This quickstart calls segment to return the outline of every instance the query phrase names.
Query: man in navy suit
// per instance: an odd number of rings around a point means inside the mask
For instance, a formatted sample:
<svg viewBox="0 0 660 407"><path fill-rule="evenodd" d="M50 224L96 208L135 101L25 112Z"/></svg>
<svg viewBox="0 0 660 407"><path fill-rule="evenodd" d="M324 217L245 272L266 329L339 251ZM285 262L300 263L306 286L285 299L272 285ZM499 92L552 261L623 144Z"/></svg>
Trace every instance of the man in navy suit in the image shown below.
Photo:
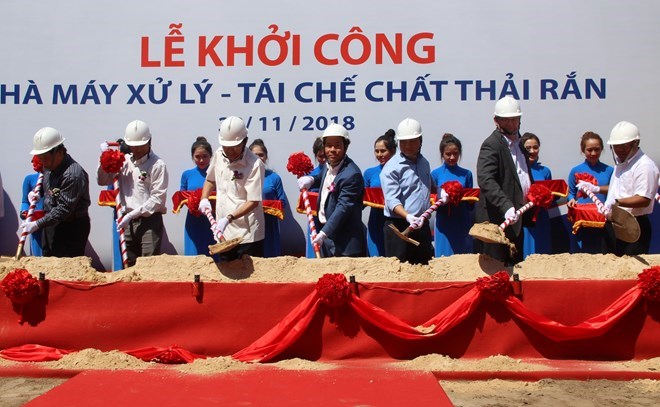
<svg viewBox="0 0 660 407"><path fill-rule="evenodd" d="M326 160L326 164L317 175L301 177L298 182L300 188L319 188L316 224L319 231L312 243L320 245L323 257L357 257L364 256L365 250L364 235L362 225L362 218L364 183L361 170L346 154L347 149L350 142L348 131L341 125L333 123L324 132L322 136Z"/></svg>
<svg viewBox="0 0 660 407"><path fill-rule="evenodd" d="M516 247L516 253L512 256L507 246L502 244L475 241L475 249L505 263L510 264L522 261L523 238L522 223L515 214L516 210L523 206L528 201L526 197L532 181L525 151L520 148L519 143L520 135L519 131L522 113L518 101L508 95L496 102L494 120L496 128L490 136L486 138L481 147L477 162L477 179L480 190L480 198L476 207L475 219L477 223L486 221L499 225L506 219L512 219L513 223L505 229L506 236Z"/></svg>

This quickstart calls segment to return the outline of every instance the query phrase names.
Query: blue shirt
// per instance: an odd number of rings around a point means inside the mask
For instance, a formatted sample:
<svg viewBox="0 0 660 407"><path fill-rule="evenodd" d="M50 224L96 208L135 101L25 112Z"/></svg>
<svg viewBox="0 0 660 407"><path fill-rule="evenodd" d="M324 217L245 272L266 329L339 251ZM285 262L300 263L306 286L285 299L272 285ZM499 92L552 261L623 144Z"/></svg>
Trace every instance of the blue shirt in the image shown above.
<svg viewBox="0 0 660 407"><path fill-rule="evenodd" d="M599 161L595 166L591 166L586 159L585 161L572 169L569 174L568 180L569 190L567 200L576 199L577 190L575 176L576 173L588 173L594 176L598 182L599 187L609 185L610 180L614 170L613 167L607 165ZM593 201L589 197L585 195L576 200L579 203L592 203ZM603 202L606 200L606 195L601 193L596 194L596 196Z"/></svg>
<svg viewBox="0 0 660 407"><path fill-rule="evenodd" d="M408 213L419 216L430 206L430 195L432 184L430 166L428 161L420 152L416 163L405 157L402 153L398 153L385 164L380 175L381 186L383 190L385 201L384 213L386 217L395 217L393 210L397 205L402 205Z"/></svg>
<svg viewBox="0 0 660 407"><path fill-rule="evenodd" d="M552 178L551 172L549 168L542 165L537 161L530 165L532 177L535 181L546 180L551 180Z"/></svg>
<svg viewBox="0 0 660 407"><path fill-rule="evenodd" d="M383 165L377 165L377 166L369 168L364 172L363 176L365 183L365 187L377 188L381 187L380 175L382 171Z"/></svg>

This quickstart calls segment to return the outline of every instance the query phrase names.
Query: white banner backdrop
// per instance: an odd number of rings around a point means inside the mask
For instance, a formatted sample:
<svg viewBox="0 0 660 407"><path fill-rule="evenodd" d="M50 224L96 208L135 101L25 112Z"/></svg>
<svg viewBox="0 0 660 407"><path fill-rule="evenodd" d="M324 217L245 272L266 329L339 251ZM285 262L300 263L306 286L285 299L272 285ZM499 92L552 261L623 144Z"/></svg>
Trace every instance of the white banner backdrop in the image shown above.
<svg viewBox="0 0 660 407"><path fill-rule="evenodd" d="M170 175L168 210L183 170L194 167L189 152L195 137L203 135L218 148L217 132L221 118L236 114L249 122L249 139L262 138L270 152L269 166L282 176L289 200L294 204L297 197L295 178L284 169L290 153L303 150L311 156L312 142L332 120L347 126L352 140L348 153L363 170L376 164L372 151L374 140L407 116L421 121L424 132L423 152L434 168L440 165L438 146L442 133L451 132L464 142L461 165L474 171L480 142L493 131L493 108L497 98L509 94L522 100L522 131L533 131L542 141L541 160L557 178L566 178L569 169L582 161L578 138L589 129L607 139L614 124L625 119L638 125L642 133L642 149L657 162L660 155L660 142L655 133L660 126L656 98L660 91L660 28L657 23L660 3L652 1L582 1L370 2L222 1L168 2L5 1L0 29L0 135L3 147L0 169L5 191L5 217L1 221L2 255L14 254L23 176L31 172L31 138L40 127L53 126L64 135L69 152L91 174L92 226L89 253L98 267L111 268L111 210L95 205L99 190L94 181L100 141L120 138L128 121L141 118L151 126L154 150L166 161ZM284 224L283 248L288 255L304 252L303 216L289 212ZM184 214L165 216L168 253L181 253ZM601 159L611 165L612 155L606 150Z"/></svg>

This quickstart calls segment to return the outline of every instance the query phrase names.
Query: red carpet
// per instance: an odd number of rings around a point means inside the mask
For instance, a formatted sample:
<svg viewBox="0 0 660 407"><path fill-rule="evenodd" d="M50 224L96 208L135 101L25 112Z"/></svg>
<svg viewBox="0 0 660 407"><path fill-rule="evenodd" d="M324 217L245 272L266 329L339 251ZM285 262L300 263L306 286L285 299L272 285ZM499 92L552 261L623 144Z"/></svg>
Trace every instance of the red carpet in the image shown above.
<svg viewBox="0 0 660 407"><path fill-rule="evenodd" d="M48 406L159 406L207 406L211 405L234 406L336 406L340 405L389 406L448 406L452 405L433 374L407 371L346 368L341 370L319 371L295 371L268 369L260 369L256 371L231 372L209 376L184 374L168 371L88 371L76 376L58 387L26 404L31 407Z"/></svg>

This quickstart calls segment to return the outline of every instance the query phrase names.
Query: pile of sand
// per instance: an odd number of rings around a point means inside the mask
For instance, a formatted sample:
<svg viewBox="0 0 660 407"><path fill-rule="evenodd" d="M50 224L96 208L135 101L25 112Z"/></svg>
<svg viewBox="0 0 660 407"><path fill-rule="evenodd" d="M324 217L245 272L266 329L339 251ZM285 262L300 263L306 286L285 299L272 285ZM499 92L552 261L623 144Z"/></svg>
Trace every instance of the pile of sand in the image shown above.
<svg viewBox="0 0 660 407"><path fill-rule="evenodd" d="M3 258L0 262L0 279L16 268L25 268L36 276L42 271L47 279L101 283L121 281L193 281L195 275L200 275L201 281L236 282L314 282L327 273L342 273L348 276L355 276L358 282L418 282L441 281L473 281L477 278L492 274L501 270L518 273L521 279L602 279L634 280L643 269L660 264L660 255L647 255L631 257L619 257L612 255L567 254L551 255L532 255L512 269L487 256L470 254L436 258L426 266L401 263L395 258L343 258L309 259L286 256L275 258L254 258L248 257L228 263L216 263L208 256L177 256L167 255L139 258L135 266L115 273L100 273L91 266L91 259L84 257L65 259L58 258L26 257L17 261L11 258Z"/></svg>
<svg viewBox="0 0 660 407"><path fill-rule="evenodd" d="M46 279L100 283L142 281L192 281L197 273L203 281L232 282L315 282L326 273L342 273L363 282L397 282L472 281L501 270L518 273L522 279L623 279L634 280L643 269L660 264L660 254L620 258L612 255L561 254L557 255L534 255L511 269L485 255L458 255L433 259L428 266L414 265L399 262L396 258L344 258L310 259L285 256L265 259L248 257L228 263L214 263L211 258L204 256L176 256L164 255L139 259L134 267L114 273L102 273L91 267L91 259L83 257L69 259L26 257L17 261L11 258L2 258L0 262L0 279L15 268L25 268L35 276L44 272ZM425 355L410 361L397 362L387 365L393 368L440 371L451 370L486 371L510 370L519 371L549 369L546 365L529 363L503 356L494 356L480 360L453 359L440 355ZM66 356L55 362L44 362L38 365L51 369L148 369L158 364L148 363L118 351L104 352L94 349L86 349ZM198 359L194 363L173 367L183 372L205 374L260 367L239 362L229 357ZM305 370L333 369L334 364L293 359L266 365L270 368ZM637 362L619 362L618 369L660 371L660 358ZM0 367L15 363L0 359Z"/></svg>

